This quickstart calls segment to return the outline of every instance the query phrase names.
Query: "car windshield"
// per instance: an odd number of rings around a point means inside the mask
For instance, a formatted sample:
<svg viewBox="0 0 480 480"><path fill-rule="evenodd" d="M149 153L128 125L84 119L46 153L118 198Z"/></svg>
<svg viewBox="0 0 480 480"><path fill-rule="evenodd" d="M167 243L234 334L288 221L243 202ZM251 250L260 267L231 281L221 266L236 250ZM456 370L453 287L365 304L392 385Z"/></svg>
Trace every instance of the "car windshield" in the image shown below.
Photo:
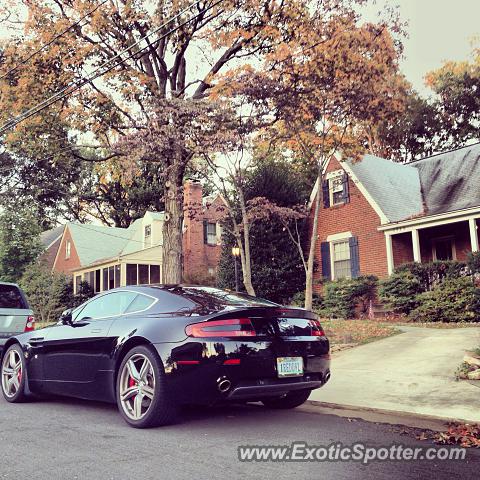
<svg viewBox="0 0 480 480"><path fill-rule="evenodd" d="M24 301L22 296L18 287L11 285L0 284L0 308L19 309L23 309L27 308Z"/></svg>

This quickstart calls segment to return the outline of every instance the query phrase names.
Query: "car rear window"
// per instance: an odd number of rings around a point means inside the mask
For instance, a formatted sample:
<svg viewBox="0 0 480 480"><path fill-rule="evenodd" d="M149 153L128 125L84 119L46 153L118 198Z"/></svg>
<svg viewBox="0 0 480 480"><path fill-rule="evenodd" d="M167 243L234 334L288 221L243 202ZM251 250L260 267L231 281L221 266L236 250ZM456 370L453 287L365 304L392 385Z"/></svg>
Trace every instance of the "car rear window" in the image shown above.
<svg viewBox="0 0 480 480"><path fill-rule="evenodd" d="M0 308L21 309L25 309L27 307L18 287L12 285L8 285L0 284Z"/></svg>
<svg viewBox="0 0 480 480"><path fill-rule="evenodd" d="M265 306L269 307L278 306L278 304L264 299L243 294L224 290L212 287L198 287L181 287L181 293L198 304L205 305L205 303L209 303L213 307L214 305L219 306L247 306L245 307Z"/></svg>

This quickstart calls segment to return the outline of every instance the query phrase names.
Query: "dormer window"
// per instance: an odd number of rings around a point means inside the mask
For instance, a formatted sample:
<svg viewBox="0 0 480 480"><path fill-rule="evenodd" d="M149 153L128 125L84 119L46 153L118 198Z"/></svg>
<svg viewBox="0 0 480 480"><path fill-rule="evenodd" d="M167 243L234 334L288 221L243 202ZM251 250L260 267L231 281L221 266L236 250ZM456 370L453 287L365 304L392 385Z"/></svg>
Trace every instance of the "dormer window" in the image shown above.
<svg viewBox="0 0 480 480"><path fill-rule="evenodd" d="M348 175L342 170L338 170L333 172L329 172L325 177L323 184L323 199L324 207L327 208L331 206L344 204L349 202L349 194Z"/></svg>
<svg viewBox="0 0 480 480"><path fill-rule="evenodd" d="M144 228L144 248L148 248L152 246L151 225L146 225Z"/></svg>

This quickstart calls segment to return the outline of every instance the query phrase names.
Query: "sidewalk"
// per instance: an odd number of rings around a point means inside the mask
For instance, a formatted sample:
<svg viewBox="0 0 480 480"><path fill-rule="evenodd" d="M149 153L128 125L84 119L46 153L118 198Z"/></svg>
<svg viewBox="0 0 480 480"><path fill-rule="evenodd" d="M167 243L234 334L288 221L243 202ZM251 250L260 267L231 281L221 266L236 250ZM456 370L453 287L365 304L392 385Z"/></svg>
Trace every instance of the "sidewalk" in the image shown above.
<svg viewBox="0 0 480 480"><path fill-rule="evenodd" d="M480 422L480 388L465 381L455 381L454 373L463 359L464 351L480 345L480 328L439 329L411 327L400 327L404 333L338 353L332 357L332 377L326 386L312 392L309 401L364 408L385 410L475 422Z"/></svg>

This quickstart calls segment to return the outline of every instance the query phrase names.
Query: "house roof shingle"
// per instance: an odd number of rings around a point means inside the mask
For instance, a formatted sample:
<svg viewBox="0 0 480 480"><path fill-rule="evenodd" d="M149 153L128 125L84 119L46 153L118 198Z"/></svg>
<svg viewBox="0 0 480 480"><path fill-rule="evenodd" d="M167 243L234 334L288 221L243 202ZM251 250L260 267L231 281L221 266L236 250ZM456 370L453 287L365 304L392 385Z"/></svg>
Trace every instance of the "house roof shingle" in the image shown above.
<svg viewBox="0 0 480 480"><path fill-rule="evenodd" d="M366 155L360 160L355 162L350 160L346 162L352 171L384 214L389 223L396 222L422 216L446 213L462 209L480 206L480 144L475 144L455 150L436 155L406 164L402 164L371 155Z"/></svg>
<svg viewBox="0 0 480 480"><path fill-rule="evenodd" d="M410 165L418 170L427 213L429 215L444 213L472 207L480 206L480 144L476 144L413 162Z"/></svg>
<svg viewBox="0 0 480 480"><path fill-rule="evenodd" d="M366 155L358 162L349 161L350 168L380 208L389 222L395 222L407 218L421 215L423 211L421 187L418 170L410 166L397 163L371 155Z"/></svg>
<svg viewBox="0 0 480 480"><path fill-rule="evenodd" d="M55 241L61 238L65 227L65 225L61 225L52 229L42 232L40 236L40 240L42 244L45 248L47 248L52 245Z"/></svg>
<svg viewBox="0 0 480 480"><path fill-rule="evenodd" d="M67 223L81 264L83 266L96 262L100 260L114 257L120 255L122 251L134 233L131 228L126 229L122 228L110 227L88 224L88 225L73 223Z"/></svg>

